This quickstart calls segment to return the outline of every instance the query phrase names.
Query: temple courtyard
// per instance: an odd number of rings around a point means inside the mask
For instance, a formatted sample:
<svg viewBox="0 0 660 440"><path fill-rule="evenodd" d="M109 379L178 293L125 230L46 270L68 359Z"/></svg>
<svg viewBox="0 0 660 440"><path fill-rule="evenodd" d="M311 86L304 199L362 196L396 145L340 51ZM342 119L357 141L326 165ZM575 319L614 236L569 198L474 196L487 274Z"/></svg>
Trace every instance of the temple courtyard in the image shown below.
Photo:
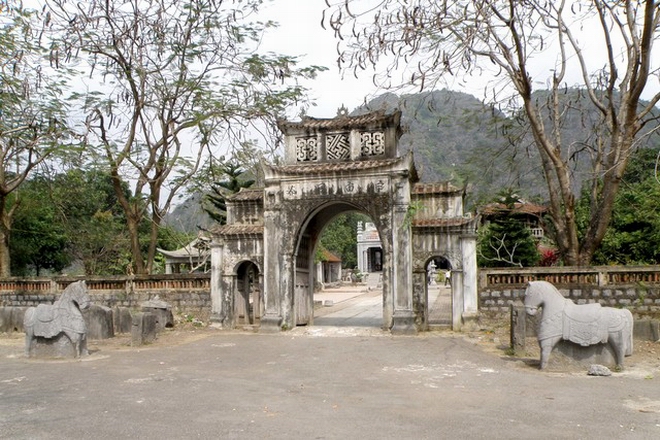
<svg viewBox="0 0 660 440"><path fill-rule="evenodd" d="M637 343L636 354L626 359L626 370L608 377L587 376L585 370L556 362L546 372L540 372L532 349L527 357L507 356L506 326L487 326L471 333L455 333L441 328L414 336L394 336L379 329L382 318L380 294L350 289L326 290L317 296L314 324L278 334L264 334L243 330L229 331L181 326L166 330L153 345L130 347L130 336L119 336L107 341L90 341L90 355L82 360L29 360L24 357L21 334L0 335L0 438L22 439L123 438L313 439L564 438L576 439L633 438L660 438L660 361L657 344ZM442 307L442 286L435 303ZM438 322L442 321L441 311L436 310Z"/></svg>

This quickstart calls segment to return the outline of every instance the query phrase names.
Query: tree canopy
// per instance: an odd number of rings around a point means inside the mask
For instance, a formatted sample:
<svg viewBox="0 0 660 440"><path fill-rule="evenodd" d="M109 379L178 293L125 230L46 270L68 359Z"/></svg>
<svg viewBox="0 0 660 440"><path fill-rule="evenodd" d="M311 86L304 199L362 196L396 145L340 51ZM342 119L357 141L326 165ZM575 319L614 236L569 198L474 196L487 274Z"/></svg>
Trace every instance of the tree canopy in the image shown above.
<svg viewBox="0 0 660 440"><path fill-rule="evenodd" d="M0 111L0 276L9 276L11 267L9 246L14 212L21 202L14 194L23 184L37 167L43 165L48 158L56 154L64 154L71 143L70 133L66 123L68 108L62 96L66 88L67 72L53 65L47 43L33 26L36 13L26 9L18 2L0 4Z"/></svg>
<svg viewBox="0 0 660 440"><path fill-rule="evenodd" d="M220 172L224 175L224 179L212 183L210 192L206 193L202 205L205 212L213 219L220 224L226 224L227 216L226 198L232 194L239 192L241 188L247 188L251 186L255 183L255 179L248 179L243 175L247 172L243 169L242 165L235 161L228 161L220 167Z"/></svg>
<svg viewBox="0 0 660 440"><path fill-rule="evenodd" d="M356 73L373 67L375 79L386 87L396 85L394 78L404 76L401 82L427 89L452 81L465 83L486 75L492 79L484 85L484 96L503 111L519 114L537 152L547 188L550 217L556 234L554 238L565 263L572 265L588 265L604 237L624 171L638 141L658 128L653 110L660 99L660 92L650 90L649 78L658 72L658 60L654 58L653 46L659 35L660 9L653 0L630 2L562 0L557 2L544 1L506 2L490 0L448 1L440 0L404 2L381 0L376 9L356 0L331 2L324 15L324 23L339 39L339 65ZM587 99L583 104L594 110L595 119L581 121L589 127L587 137L569 142L562 137L562 126L569 121L568 110L575 107L575 101L564 97L569 87L580 87ZM591 199L586 227L581 234L576 219L575 182L587 184ZM577 155L586 156L592 165L588 173L575 174L572 162ZM537 99L533 92L539 85L550 90L546 99ZM652 95L642 101L644 93Z"/></svg>
<svg viewBox="0 0 660 440"><path fill-rule="evenodd" d="M96 0L83 3L66 0L47 0L43 20L51 41L51 56L56 64L77 63L89 79L75 97L83 116L85 137L92 159L106 164L112 176L117 200L124 212L132 249L132 264L137 273L152 272L161 221L178 192L186 185L205 162L220 155L219 149L228 146L250 145L247 129L253 127L270 134L276 118L289 104L304 99L305 91L295 80L314 76L320 67L299 67L296 57L259 52L258 44L265 30L276 24L252 19L263 0L228 2L220 0L126 0L109 2ZM140 242L139 226L145 217L149 219L150 238L145 251ZM131 192L127 196L123 190L124 183L130 184Z"/></svg>
<svg viewBox="0 0 660 440"><path fill-rule="evenodd" d="M594 263L606 265L615 264L660 264L660 207L657 202L660 198L660 185L657 179L657 173L648 172L655 168L660 148L649 148L637 151L631 159L630 164L623 177L621 189L617 195L611 223L599 248L594 255ZM589 193L584 193L581 198L579 208L583 208L589 204ZM578 219L584 220L583 211L578 208Z"/></svg>

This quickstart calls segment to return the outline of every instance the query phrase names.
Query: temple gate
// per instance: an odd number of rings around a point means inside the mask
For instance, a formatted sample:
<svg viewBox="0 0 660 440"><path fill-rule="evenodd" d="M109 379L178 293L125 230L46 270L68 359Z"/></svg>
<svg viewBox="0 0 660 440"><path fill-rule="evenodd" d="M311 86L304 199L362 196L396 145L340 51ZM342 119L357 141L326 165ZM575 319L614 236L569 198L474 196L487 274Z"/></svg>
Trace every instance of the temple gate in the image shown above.
<svg viewBox="0 0 660 440"><path fill-rule="evenodd" d="M281 331L300 325L313 325L314 256L319 237L325 225L342 212L356 211L369 215L378 231L382 245L383 329L399 334L408 334L428 329L428 297L426 278L426 265L430 259L440 256L450 262L455 278L452 287L452 328L457 329L477 314L476 259L476 219L463 216L463 191L448 184L420 184L412 155L397 156L397 148L400 135L400 111L389 115L376 112L358 116L339 115L333 119L306 118L299 122L281 121L280 128L284 134L285 154L282 165L264 164L265 188L243 190L227 200L228 222L213 230L211 295L212 299L212 321L226 328L237 327L241 314L252 310L251 321L261 331ZM254 286L246 287L245 267L248 262ZM248 289L257 293L250 297ZM245 303L251 297L252 306Z"/></svg>

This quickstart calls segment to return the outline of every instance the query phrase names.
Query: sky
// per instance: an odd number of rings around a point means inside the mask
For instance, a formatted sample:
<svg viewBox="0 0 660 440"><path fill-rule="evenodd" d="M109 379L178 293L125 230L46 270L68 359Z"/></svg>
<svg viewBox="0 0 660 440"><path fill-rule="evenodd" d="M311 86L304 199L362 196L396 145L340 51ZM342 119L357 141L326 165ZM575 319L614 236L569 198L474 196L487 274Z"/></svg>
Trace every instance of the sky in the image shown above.
<svg viewBox="0 0 660 440"><path fill-rule="evenodd" d="M331 29L324 30L321 25L323 11L326 7L325 0L277 0L263 10L264 16L279 23L280 27L268 34L262 44L262 49L288 55L302 56L301 65L321 65L327 67L327 71L321 73L315 81L303 84L311 90L310 97L316 100L317 106L310 109L308 115L321 118L333 118L341 106L345 105L350 111L362 104L366 96L381 94L372 82L370 73L366 70L357 80L351 73L342 77L337 65L337 43Z"/></svg>
<svg viewBox="0 0 660 440"><path fill-rule="evenodd" d="M321 26L323 10L327 8L325 0L276 0L262 9L264 17L279 22L280 27L269 34L263 43L263 49L289 55L303 55L302 64L314 64L328 67L328 71L321 73L315 81L304 84L312 90L310 96L316 100L317 106L310 109L307 114L314 117L329 118L336 116L338 108L345 104L349 111L362 104L365 100L386 92L377 88L372 82L372 72L364 70L356 80L350 72L342 76L337 65L337 42L331 29L324 30ZM597 26L591 28L588 22L571 23L571 29L575 32L578 39L585 43L584 55L592 68L602 67L605 62L602 51L589 49L602 47L598 40L602 36ZM450 78L451 83L447 83L446 87L452 90L468 93L480 99L484 99L484 88L496 80L491 76L485 75L481 77ZM547 82L555 68L556 48L549 44L545 52L536 57L535 64L531 66L533 76L540 79L534 84L538 88L547 88ZM569 86L582 83L581 72L574 66L568 70L567 75ZM652 78L644 97L649 97L660 91L660 82L657 77ZM286 115L290 119L297 119L297 115ZM408 94L416 89L407 89ZM372 4L374 0L363 0ZM660 47L655 47L656 52Z"/></svg>

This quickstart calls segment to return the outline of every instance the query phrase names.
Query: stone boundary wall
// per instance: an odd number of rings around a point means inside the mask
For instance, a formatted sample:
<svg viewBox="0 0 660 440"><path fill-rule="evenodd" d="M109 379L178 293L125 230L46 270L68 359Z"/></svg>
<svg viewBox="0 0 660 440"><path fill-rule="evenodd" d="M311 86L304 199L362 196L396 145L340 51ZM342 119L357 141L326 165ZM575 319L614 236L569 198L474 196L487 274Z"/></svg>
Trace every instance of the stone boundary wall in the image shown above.
<svg viewBox="0 0 660 440"><path fill-rule="evenodd" d="M564 297L571 299L577 304L598 303L604 306L626 308L630 309L635 318L660 318L660 266L608 266L606 267L546 267L519 269L482 269L479 273L478 295L480 312L486 315L496 317L504 317L509 315L511 305L522 304L527 282L534 280L546 280L555 285Z"/></svg>
<svg viewBox="0 0 660 440"><path fill-rule="evenodd" d="M82 279L86 281L89 295L93 304L109 307L125 307L138 310L142 303L157 297L170 305L175 313L190 313L203 320L207 319L211 309L210 284L210 274L172 274L170 275L99 277L65 277L22 279L16 278L0 279L0 307L26 307L35 306L41 303L52 304L59 296L62 290L71 283Z"/></svg>

